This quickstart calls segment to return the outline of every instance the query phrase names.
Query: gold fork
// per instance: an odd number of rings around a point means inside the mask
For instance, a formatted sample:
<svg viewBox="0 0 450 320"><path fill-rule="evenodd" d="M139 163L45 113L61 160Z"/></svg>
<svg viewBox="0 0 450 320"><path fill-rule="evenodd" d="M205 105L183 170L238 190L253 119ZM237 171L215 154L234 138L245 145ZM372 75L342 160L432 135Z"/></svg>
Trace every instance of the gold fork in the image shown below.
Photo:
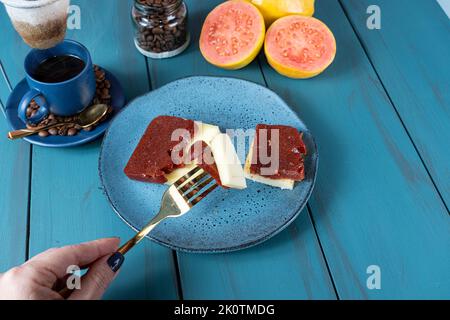
<svg viewBox="0 0 450 320"><path fill-rule="evenodd" d="M189 211L193 206L197 204L218 186L213 177L198 166L179 179L167 189L163 196L159 213L140 231L132 238L119 248L108 260L109 267L115 272L119 269L124 261L124 255L137 244L155 228L159 223L168 218L180 217Z"/></svg>
<svg viewBox="0 0 450 320"><path fill-rule="evenodd" d="M209 174L199 167L196 167L179 179L167 189L163 196L159 213L139 232L122 246L106 261L113 272L118 271L125 259L124 255L137 244L146 236L161 222L167 218L179 217L188 212L191 208L197 204L216 188L218 185L215 181ZM67 298L73 291L66 286L59 293L62 297Z"/></svg>

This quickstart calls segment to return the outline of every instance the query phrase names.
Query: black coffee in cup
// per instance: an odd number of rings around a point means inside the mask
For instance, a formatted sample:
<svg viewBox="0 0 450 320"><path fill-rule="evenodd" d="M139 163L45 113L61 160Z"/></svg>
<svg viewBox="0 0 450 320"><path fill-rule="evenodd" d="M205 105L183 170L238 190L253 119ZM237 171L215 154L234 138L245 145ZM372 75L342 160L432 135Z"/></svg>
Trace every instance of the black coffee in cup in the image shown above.
<svg viewBox="0 0 450 320"><path fill-rule="evenodd" d="M71 55L62 55L48 58L39 64L33 72L32 77L36 80L40 82L49 83L54 83L63 82L71 79L75 77L82 72L85 67L85 62L81 59L75 56Z"/></svg>

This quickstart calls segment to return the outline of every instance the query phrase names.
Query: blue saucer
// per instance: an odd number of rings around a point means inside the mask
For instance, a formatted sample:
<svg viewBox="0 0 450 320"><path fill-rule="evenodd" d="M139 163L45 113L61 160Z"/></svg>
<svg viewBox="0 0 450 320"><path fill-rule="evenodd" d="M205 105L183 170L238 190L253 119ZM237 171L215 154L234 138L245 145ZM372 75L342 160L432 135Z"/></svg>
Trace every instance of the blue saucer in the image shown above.
<svg viewBox="0 0 450 320"><path fill-rule="evenodd" d="M81 131L75 136L50 136L43 138L35 135L24 138L24 140L36 145L47 147L52 147L56 148L76 146L90 142L101 136L106 130L115 114L123 108L125 104L125 96L121 85L115 76L103 68L106 74L106 78L110 81L111 85L110 92L112 99L112 104L113 112L108 119L100 124L93 131ZM17 114L17 107L22 97L29 89L29 86L24 78L14 89L9 97L6 106L6 116L12 130L24 129L25 125L19 118Z"/></svg>
<svg viewBox="0 0 450 320"><path fill-rule="evenodd" d="M311 194L315 182L318 163L317 148L312 135L305 125L281 98L271 91L257 84L237 79L208 77L192 77L176 81L131 102L120 114L115 117L105 135L100 154L99 165L99 173L106 195L116 213L130 226L135 230L141 229L158 212L162 195L168 186L132 181L122 172L131 155L151 120L160 115L172 115L219 125L223 132L227 129L253 129L260 123L290 125L304 132L304 139L309 151L305 162L306 172L306 179L296 184L294 190L282 190L247 180L248 188L244 190L217 189L185 215L179 218L167 220L155 228L149 236L152 240L176 250L191 252L225 252L243 249L260 243L270 238L288 226L298 215L304 207Z"/></svg>

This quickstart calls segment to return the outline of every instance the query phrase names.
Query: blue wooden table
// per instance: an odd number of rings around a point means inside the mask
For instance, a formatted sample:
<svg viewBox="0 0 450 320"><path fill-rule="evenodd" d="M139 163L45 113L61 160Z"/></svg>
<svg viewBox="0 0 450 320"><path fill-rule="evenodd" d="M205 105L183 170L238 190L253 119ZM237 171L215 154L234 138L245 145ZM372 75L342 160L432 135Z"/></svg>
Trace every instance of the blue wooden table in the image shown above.
<svg viewBox="0 0 450 320"><path fill-rule="evenodd" d="M177 253L148 241L131 252L118 278L105 298L188 299L365 299L450 298L450 63L450 21L436 0L317 0L316 16L327 23L336 36L338 51L335 62L325 73L314 79L297 81L282 77L271 69L262 55L247 68L237 71L224 71L209 65L200 55L197 43L203 18L219 1L188 0L193 41L186 53L171 59L158 61L145 58L134 48L130 16L132 1L114 0L79 1L71 1L81 7L81 29L69 30L67 37L82 42L91 52L94 62L112 71L122 82L129 100L181 77L193 75L214 75L238 77L265 85L282 96L308 125L317 138L321 159L317 185L306 209L286 231L260 246L232 254L204 255ZM7 122L0 116L0 236L1 249L0 272L5 270L48 248L110 236L130 237L133 233L113 212L103 195L97 173L97 165L100 141L70 149L49 149L6 140ZM23 60L29 49L12 28L5 10L0 8L0 57L4 72L0 77L0 102L5 104L11 89L24 77ZM366 25L368 7L374 4L381 8L381 30L369 30ZM371 266L378 266L381 273L381 289L371 289L366 284L371 271Z"/></svg>

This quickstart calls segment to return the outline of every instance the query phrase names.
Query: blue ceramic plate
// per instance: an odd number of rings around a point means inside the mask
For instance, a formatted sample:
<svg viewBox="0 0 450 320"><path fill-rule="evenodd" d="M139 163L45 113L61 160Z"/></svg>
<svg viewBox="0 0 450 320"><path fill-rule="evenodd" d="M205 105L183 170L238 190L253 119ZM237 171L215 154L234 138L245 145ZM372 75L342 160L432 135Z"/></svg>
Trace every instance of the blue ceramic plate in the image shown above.
<svg viewBox="0 0 450 320"><path fill-rule="evenodd" d="M171 115L219 125L222 130L242 128L253 129L260 123L291 125L304 132L304 137L309 153L306 160L306 180L297 184L293 191L283 190L248 181L248 188L244 190L231 190L217 189L185 215L179 218L166 220L154 229L149 237L156 242L176 250L191 252L224 252L243 249L260 243L270 238L288 226L297 216L304 207L313 189L318 163L317 149L313 138L304 124L282 99L271 91L259 85L239 79L207 77L192 77L176 81L131 102L113 121L104 138L99 161L99 172L104 189L113 208L122 219L135 230L140 229L158 212L161 198L167 186L134 181L127 178L123 171L131 155L151 120L160 115Z"/></svg>
<svg viewBox="0 0 450 320"><path fill-rule="evenodd" d="M108 120L101 123L93 130L89 132L85 131L80 131L78 135L74 136L51 136L44 138L35 135L24 138L24 140L36 145L55 148L76 146L90 142L101 136L106 130L109 125L111 117ZM17 108L23 96L29 89L29 86L24 78L14 89L9 98L6 105L6 113L8 121L12 130L24 129L25 125L18 117L17 112ZM110 93L112 98L113 115L122 109L125 104L125 98L123 90L118 80L109 72L104 69L106 74L106 78L110 81L111 85Z"/></svg>

